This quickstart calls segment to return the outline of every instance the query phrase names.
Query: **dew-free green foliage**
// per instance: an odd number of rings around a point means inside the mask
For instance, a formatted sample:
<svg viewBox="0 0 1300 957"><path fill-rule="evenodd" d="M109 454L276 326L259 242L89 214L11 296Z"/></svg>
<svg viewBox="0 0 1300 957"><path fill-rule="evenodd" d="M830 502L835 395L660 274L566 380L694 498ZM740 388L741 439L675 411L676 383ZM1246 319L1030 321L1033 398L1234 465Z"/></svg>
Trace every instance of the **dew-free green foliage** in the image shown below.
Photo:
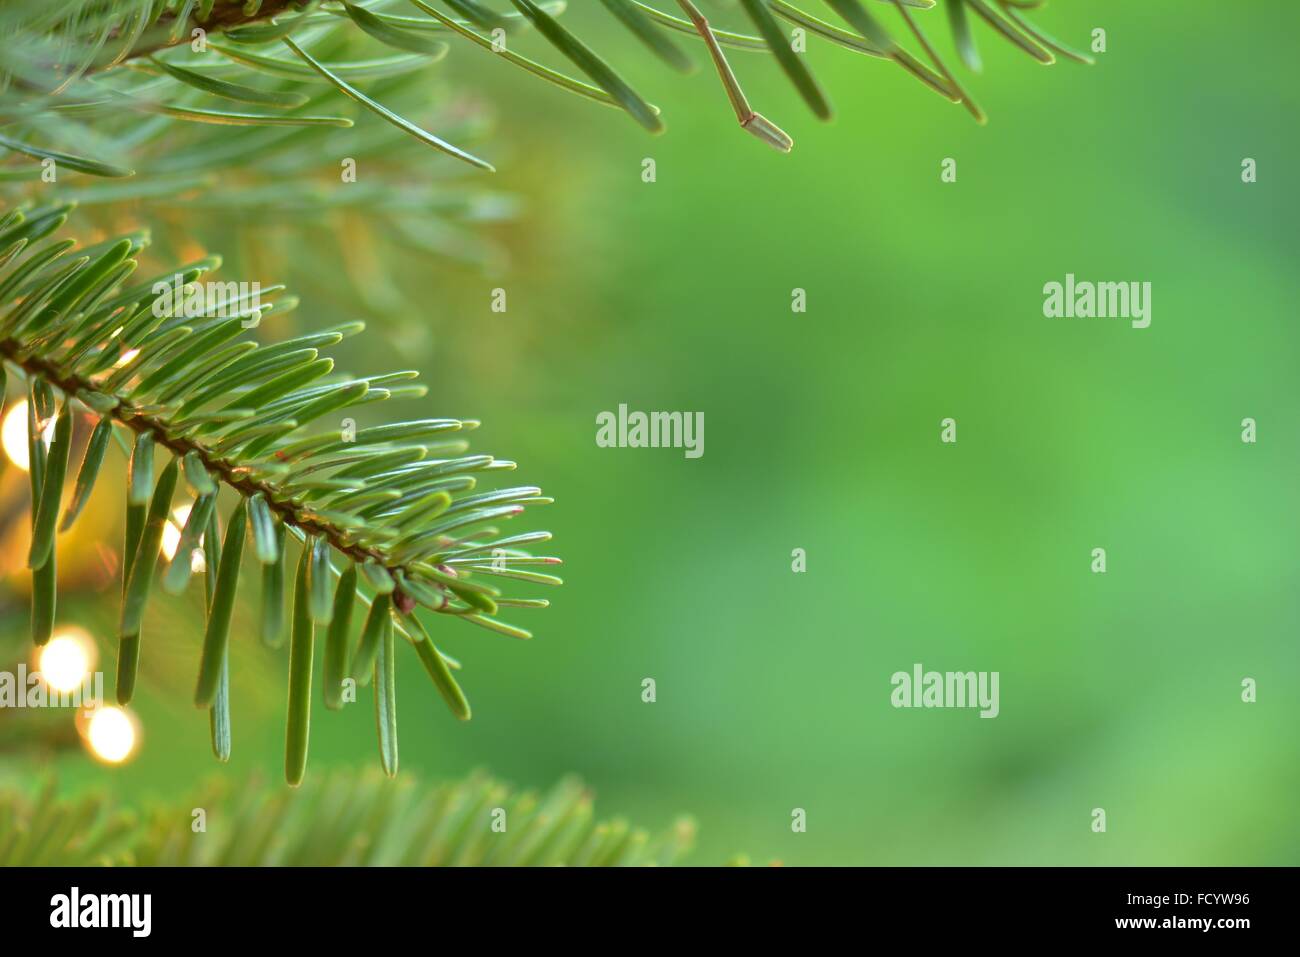
<svg viewBox="0 0 1300 957"><path fill-rule="evenodd" d="M501 62L563 90L621 110L653 134L666 128L662 113L624 77L624 71L564 24L565 0L510 0L506 11L476 0L252 0L80 0L52 5L42 0L13 0L0 13L0 146L21 157L55 162L75 172L110 178L133 176L132 153L175 122L260 129L274 134L253 142L290 149L331 128L351 127L353 118L339 111L340 97L350 98L403 134L482 171L493 165L458 141L456 129L428 129L386 105L383 87L365 92L357 84L426 72L454 47L477 46ZM981 122L983 113L926 36L925 23L936 20L952 30L960 58L969 69L981 68L971 23L977 20L1042 64L1059 54L1086 63L1088 58L1053 39L1028 20L1024 12L1040 0L824 0L815 11L784 0L742 0L743 19L755 32L716 29L692 0L601 0L602 9L639 40L645 54L671 69L690 70L693 62L672 37L703 41L741 126L780 150L793 145L781 128L750 108L724 50L770 53L817 118L833 116L831 98L819 87L803 43L793 46L794 30L863 55L893 62L949 101L962 104ZM186 172L199 173L229 163L232 155L224 146L206 160L194 155ZM568 65L560 70L519 52L527 46L547 47ZM39 176L40 167L20 165L0 170L7 177ZM350 60L353 39L369 45L369 55ZM122 114L141 121L120 126Z"/></svg>
<svg viewBox="0 0 1300 957"><path fill-rule="evenodd" d="M207 622L193 701L212 714L213 750L222 761L230 752L229 688L230 621L248 551L261 572L262 641L276 648L290 631L286 775L292 785L302 780L308 754L314 647L318 631L326 636L326 706L339 707L345 681L364 685L379 671L377 719L384 769L398 769L391 656L395 633L411 644L456 718L468 719L470 709L452 672L461 666L441 653L419 617L420 609L519 639L530 633L497 617L503 609L546 607L544 598L506 596L485 578L539 585L559 584L559 579L530 568L560 560L530 555L519 547L548 540L546 531L502 537L495 524L548 501L534 485L477 491L479 479L515 463L468 451L462 435L478 422L451 418L388 420L360 429L353 418L363 406L426 393L411 371L357 378L338 373L321 350L362 329L360 322L265 346L248 334L263 318L296 305L281 289L252 291L227 283L213 300L201 279L219 264L212 258L178 267L143 282L129 282L147 240L140 234L78 248L73 240L54 240L70 209L55 205L0 214L0 383L12 372L27 384L32 517L33 640L48 642L56 615L56 533L72 525L108 461L128 464L116 693L119 703L130 702L149 629L147 605L155 583L172 594L186 589L193 550L204 548ZM159 572L162 533L183 485L194 497L174 558ZM69 503L63 504L75 420L92 430ZM290 595L284 571L290 538L302 543ZM219 498L234 498L223 533ZM105 455L109 438L121 445L121 459Z"/></svg>
<svg viewBox="0 0 1300 957"><path fill-rule="evenodd" d="M44 784L39 794L32 796L11 788L0 789L0 866L78 866L126 863L133 843L141 839L142 832L140 821L134 813L114 808L108 798L99 794L87 794L74 799L58 797L55 779L51 777Z"/></svg>
<svg viewBox="0 0 1300 957"><path fill-rule="evenodd" d="M188 799L152 809L142 815L117 810L106 798L93 795L70 801L57 797L52 780L35 799L13 789L0 791L0 866L100 865L185 866L666 866L680 862L694 844L695 824L683 817L657 835L620 818L596 821L591 794L574 778L563 779L547 792L518 791L482 773L441 785L423 786L410 779L390 783L379 772L331 772L294 792L255 781L215 782ZM195 830L194 808L204 810L203 830Z"/></svg>
<svg viewBox="0 0 1300 957"><path fill-rule="evenodd" d="M405 307L400 323L417 312L420 296L392 282L399 263L434 259L498 275L515 251L490 224L517 219L520 201L483 173L511 159L513 128L496 130L494 105L474 81L499 79L623 110L644 129L661 130L673 119L653 103L656 70L688 72L711 62L726 96L704 87L725 123L728 102L742 128L779 151L792 149L793 137L750 105L739 82L757 70L782 69L818 118L831 117L837 90L816 80L829 45L875 59L891 60L931 90L984 118L959 80L918 37L947 30L951 17L929 0L857 0L843 7L849 17L860 6L895 46L887 53L822 0L700 3L711 19L686 0L591 0L580 9L564 0L459 0L364 0L341 2L138 0L10 0L0 5L0 196L13 201L76 201L100 228L121 232L124 214L145 218L157 246L184 260L197 233L222 223L227 264L240 276L260 275L269 255L300 269L303 230L315 230L326 245L343 247L345 269L318 271L309 281L333 301L370 313ZM944 0L965 14L956 33L969 49L984 32L1013 36L1043 62L1064 49L1025 21L1020 2ZM563 133L571 112L546 116L547 132ZM611 50L609 32L625 33L632 43Z"/></svg>

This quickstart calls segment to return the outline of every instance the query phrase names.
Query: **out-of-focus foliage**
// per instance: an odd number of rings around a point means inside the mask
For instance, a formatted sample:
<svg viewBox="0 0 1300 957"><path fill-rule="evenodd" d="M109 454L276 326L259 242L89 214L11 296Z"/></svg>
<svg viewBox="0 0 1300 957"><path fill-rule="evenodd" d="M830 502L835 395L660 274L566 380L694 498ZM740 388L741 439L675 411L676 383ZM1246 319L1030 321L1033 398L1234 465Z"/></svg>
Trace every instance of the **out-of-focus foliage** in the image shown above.
<svg viewBox="0 0 1300 957"><path fill-rule="evenodd" d="M130 848L143 836L139 819L133 812L117 809L101 794L88 794L73 798L58 797L55 779L49 777L39 794L33 796L12 786L0 788L0 866L77 866L124 863L130 859Z"/></svg>
<svg viewBox="0 0 1300 957"><path fill-rule="evenodd" d="M575 778L563 779L547 792L518 791L480 772L460 781L423 787L410 777L392 783L378 773L333 772L294 791L256 781L216 781L187 801L152 807L142 815L119 810L97 794L74 799L57 798L52 781L35 797L11 787L0 789L0 866L121 864L179 866L356 866L664 866L678 863L694 845L695 825L684 817L657 834L622 819L596 820L591 793Z"/></svg>
<svg viewBox="0 0 1300 957"><path fill-rule="evenodd" d="M515 215L516 200L394 125L375 120L299 59L285 59L253 35L221 34L221 23L266 21L289 4L264 3L255 17L245 17L242 3L217 3L203 41L189 38L205 5L190 2L48 3L32 0L0 6L0 191L12 200L52 195L80 204L105 231L125 231L147 222L160 253L175 260L195 257L195 232L213 220L241 231L227 250L227 262L240 276L264 275L266 261L302 257L304 229L348 245L347 270L321 270L320 281L332 299L380 308L408 302L393 292L372 265L395 256L417 255L498 273L506 253L481 227ZM363 86L374 100L464 143L479 143L492 126L491 110L480 98L450 89L431 68L448 52L446 44L432 39L424 52L394 51L342 17L311 11L287 14L305 51L345 82Z"/></svg>

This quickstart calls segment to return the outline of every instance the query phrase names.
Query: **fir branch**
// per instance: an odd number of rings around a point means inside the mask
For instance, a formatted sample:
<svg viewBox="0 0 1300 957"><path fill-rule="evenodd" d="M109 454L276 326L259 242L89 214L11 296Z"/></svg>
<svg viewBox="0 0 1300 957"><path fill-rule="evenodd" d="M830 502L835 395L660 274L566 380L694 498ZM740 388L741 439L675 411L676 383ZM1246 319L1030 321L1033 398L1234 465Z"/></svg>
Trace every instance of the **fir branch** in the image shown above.
<svg viewBox="0 0 1300 957"><path fill-rule="evenodd" d="M349 613L354 600L377 604L416 651L457 718L470 713L451 670L417 615L418 607L520 638L530 634L496 618L503 592L482 578L518 579L519 544L550 539L545 532L499 539L494 523L550 501L533 485L476 493L477 475L515 466L487 455L469 455L457 434L476 427L475 420L425 419L311 432L311 422L377 401L425 394L411 371L357 379L337 374L318 350L360 330L361 323L266 347L242 335L284 299L260 303L261 292L225 288L215 300L199 298L211 260L174 270L169 279L127 286L145 240L137 235L76 250L67 242L44 241L64 223L69 206L13 210L0 223L0 358L28 381L32 500L33 638L38 645L48 640L55 616L55 525L62 502L74 414L100 417L58 530L74 523L101 472L108 435L134 437L128 481L117 692L121 704L133 697L144 615L159 558L160 539L182 471L196 498L175 556L162 579L164 589L178 593L189 579L190 552L201 543L210 550L208 621L195 704L214 710L214 747L221 756L216 710L224 709L228 631L247 526L264 582L264 618L272 632L283 619L285 530L304 543L294 601L287 777L296 785L305 766L314 627L342 619L328 639L328 675L338 684L349 674ZM217 550L217 498L222 487L238 495L221 555ZM160 448L171 457L155 482L155 457ZM525 582L559 584L552 576L528 573ZM338 704L339 688L325 688L326 704ZM57 418L52 441L46 444L47 423Z"/></svg>
<svg viewBox="0 0 1300 957"><path fill-rule="evenodd" d="M142 823L136 814L113 807L106 795L94 794L75 799L59 798L56 780L50 775L34 797L8 788L0 791L0 866L80 866L125 863L129 860L131 847L143 839Z"/></svg>
<svg viewBox="0 0 1300 957"><path fill-rule="evenodd" d="M0 127L16 126L0 143L7 150L39 158L57 156L71 169L92 175L127 175L130 168L110 156L80 155L43 141L50 127L64 126L79 113L131 108L186 122L265 125L347 122L345 118L300 114L305 85L321 79L427 144L486 171L490 164L459 148L451 148L445 131L430 132L354 86L356 79L419 70L439 60L452 44L473 43L563 90L619 108L651 133L665 128L659 111L625 79L621 68L560 22L564 0L510 0L511 10L501 11L477 0L439 0L451 13L440 12L430 0L410 0L406 15L365 0L272 0L257 5L229 0L197 5L186 0L74 0L53 10L29 0L0 12L0 47L7 63L0 70ZM690 71L692 62L666 35L674 30L704 41L744 127L777 148L789 148L789 137L749 108L722 51L726 47L770 53L817 118L829 119L832 109L802 52L795 53L777 18L846 49L892 61L945 98L963 105L982 123L984 115L940 57L914 15L934 8L934 0L825 0L848 29L827 22L789 0L743 0L743 10L758 36L712 28L692 2L677 0L684 19L643 0L602 0L603 11L640 41L643 50L671 69ZM1054 63L1056 53L1085 64L1091 59L1054 40L1028 20L1021 0L945 0L946 18L964 64L979 69L971 23L978 21L1040 63ZM581 81L525 56L499 39L528 28L592 82ZM196 29L222 36L211 48L242 68L234 81L210 74L210 57L177 57ZM190 92L253 103L279 112L221 110L173 100ZM356 38L400 53L383 58L351 62L334 59L342 44ZM892 7L933 68L924 64L892 35L878 11ZM123 65L151 71L148 83L102 86L124 73ZM252 82L259 75L294 82L278 90L261 90ZM284 42L297 59L267 54L262 45Z"/></svg>
<svg viewBox="0 0 1300 957"><path fill-rule="evenodd" d="M35 797L10 788L0 789L0 865L17 866L548 866L668 866L680 863L695 844L696 824L685 816L658 832L632 825L625 818L597 819L592 794L577 778L564 778L544 793L516 789L481 772L447 783L388 782L378 773L334 771L294 792L270 787L255 778L236 783L213 781L186 798L149 807L142 815L124 809L99 793L72 800L59 797L52 777ZM195 831L193 809L205 810L205 829Z"/></svg>

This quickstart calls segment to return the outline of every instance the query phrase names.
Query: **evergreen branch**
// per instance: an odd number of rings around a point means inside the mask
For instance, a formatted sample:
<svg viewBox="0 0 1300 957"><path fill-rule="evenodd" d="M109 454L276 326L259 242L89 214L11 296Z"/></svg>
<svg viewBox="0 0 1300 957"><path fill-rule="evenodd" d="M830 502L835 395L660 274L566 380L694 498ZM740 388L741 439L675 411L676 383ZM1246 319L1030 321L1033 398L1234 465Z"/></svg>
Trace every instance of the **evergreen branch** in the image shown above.
<svg viewBox="0 0 1300 957"><path fill-rule="evenodd" d="M113 808L107 796L94 794L77 799L58 798L55 778L49 776L34 799L21 792L9 789L0 790L0 866L79 866L124 863L128 860L131 847L143 838L142 823L133 813Z"/></svg>
<svg viewBox="0 0 1300 957"><path fill-rule="evenodd" d="M478 426L474 420L422 419L357 428L349 418L340 429L308 432L311 422L377 401L425 394L412 371L356 379L338 374L318 350L360 330L360 323L265 347L242 335L286 299L229 284L199 283L215 262L191 264L144 284L126 285L146 240L138 235L75 250L69 241L42 243L64 223L70 206L14 210L0 218L0 357L27 380L32 501L33 637L38 646L50 638L55 613L55 536L80 514L100 472L109 434L134 438L128 480L117 690L121 704L133 698L144 616L159 559L161 537L181 475L197 497L162 583L173 594L186 587L193 549L207 548L208 621L195 703L214 712L214 750L229 754L218 712L225 708L229 614L238 586L246 523L263 576L263 641L278 646L283 628L285 531L304 542L293 601L287 777L298 783L306 760L312 650L316 627L330 628L326 670L334 684L365 677L350 672L348 632L353 601L373 602L359 587L359 576L387 616L366 627L369 642L393 628L412 644L457 718L470 717L462 692L416 612L419 607L521 638L530 634L495 618L500 607L535 607L546 602L509 600L483 577L557 585L560 580L507 565L532 558L514 546L550 538L545 532L499 539L494 523L550 501L533 485L474 493L478 474L513 468L515 463L471 454L455 435ZM76 479L73 499L59 523L74 418L86 411L100 418ZM238 495L221 548L216 503L222 486ZM155 457L160 448L171 458L155 480ZM338 704L339 687L325 688L326 704Z"/></svg>
<svg viewBox="0 0 1300 957"><path fill-rule="evenodd" d="M510 0L513 10L499 11L478 0L439 0L452 14L435 9L431 0L409 0L418 16L396 14L369 0L222 0L196 4L188 0L70 0L52 10L34 0L24 0L1 12L0 125L24 127L4 135L0 147L40 159L59 158L72 170L93 175L128 175L130 169L110 156L83 155L44 144L44 137L79 113L93 115L124 107L190 122L269 125L347 122L344 118L299 114L307 85L322 80L428 145L487 170L491 165L450 143L444 131L435 135L354 85L355 81L420 70L442 58L452 42L466 40L568 92L621 108L651 133L664 129L659 111L623 78L623 70L562 24L563 0ZM804 57L776 24L779 19L846 49L894 62L943 97L963 105L982 123L984 114L941 59L912 13L932 9L934 0L825 0L849 29L826 22L789 0L743 0L741 5L757 36L713 28L691 2L677 2L686 18L671 15L647 0L602 0L602 10L636 37L647 52L674 70L689 71L692 62L666 35L674 31L703 40L744 128L783 150L790 141L773 123L750 111L722 50L732 48L770 53L817 118L829 119L831 108ZM980 66L970 22L978 20L1040 63L1052 63L1056 54L1087 64L1090 58L1059 43L1028 20L1021 0L944 0L960 59L972 70ZM214 75L207 58L173 58L198 30L222 35L224 42L207 44L247 75L293 81L290 87L270 90ZM503 40L528 27L591 81L578 80L521 54ZM922 62L895 39L872 7L892 6L933 67ZM279 113L219 111L173 98L192 93L253 103ZM400 54L357 62L333 58L354 37ZM149 72L149 84L105 87L103 81L120 77L124 65ZM274 41L289 44L297 59L270 56L257 49ZM0 170L6 178L25 174Z"/></svg>
<svg viewBox="0 0 1300 957"><path fill-rule="evenodd" d="M684 816L659 833L631 825L625 818L596 819L592 794L575 778L564 778L546 792L520 791L479 772L459 781L430 785L408 780L393 784L377 773L334 771L294 792L269 787L255 779L233 785L217 780L184 799L151 807L142 816L122 809L105 796L94 794L74 800L58 798L52 777L35 798L11 788L0 789L0 866L79 866L110 865L161 866L669 866L679 863L693 848L697 826ZM203 810L203 827L196 828L195 808Z"/></svg>
<svg viewBox="0 0 1300 957"><path fill-rule="evenodd" d="M405 782L395 786L376 773L333 772L300 793L254 786L236 789L221 783L183 809L167 808L150 815L131 853L134 863L144 866L583 866L667 866L678 862L694 844L695 824L683 817L659 835L631 825L624 819L595 820L592 795L574 778L563 779L545 794L515 790L481 773L464 780L431 787ZM189 806L208 808L208 832L193 833Z"/></svg>

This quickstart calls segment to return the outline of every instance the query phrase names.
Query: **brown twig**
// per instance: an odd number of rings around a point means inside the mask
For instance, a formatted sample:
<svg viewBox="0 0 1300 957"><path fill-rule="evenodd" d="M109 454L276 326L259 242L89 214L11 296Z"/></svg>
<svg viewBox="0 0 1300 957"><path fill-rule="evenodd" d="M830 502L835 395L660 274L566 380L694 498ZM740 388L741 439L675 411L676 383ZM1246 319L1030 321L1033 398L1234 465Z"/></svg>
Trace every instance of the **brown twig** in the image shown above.
<svg viewBox="0 0 1300 957"><path fill-rule="evenodd" d="M267 21L292 8L300 8L305 5L303 0L265 0L254 15L245 13L246 5L242 0L217 0L208 18L200 21L195 11L188 17L189 29L179 29L174 11L167 11L152 25L128 51L91 67L88 72L95 72L124 61L151 54L160 50L190 42L192 29L198 27L208 32L220 31ZM110 34L110 40L120 38L124 27L119 27Z"/></svg>
<svg viewBox="0 0 1300 957"><path fill-rule="evenodd" d="M0 356L11 361L29 375L36 375L71 398L83 391L105 396L120 402L112 414L113 420L138 433L148 433L179 458L191 451L195 452L208 470L219 475L222 481L246 497L261 493L269 507L288 524L325 539L340 552L359 562L375 561L391 572L406 571L404 567L392 564L381 551L345 541L346 532L331 524L310 517L293 504L277 499L278 490L270 484L240 474L239 468L201 444L188 439L175 437L164 423L150 415L135 411L131 405L110 394L102 392L94 383L81 377L67 375L56 365L39 357L26 354L16 341L0 339Z"/></svg>

